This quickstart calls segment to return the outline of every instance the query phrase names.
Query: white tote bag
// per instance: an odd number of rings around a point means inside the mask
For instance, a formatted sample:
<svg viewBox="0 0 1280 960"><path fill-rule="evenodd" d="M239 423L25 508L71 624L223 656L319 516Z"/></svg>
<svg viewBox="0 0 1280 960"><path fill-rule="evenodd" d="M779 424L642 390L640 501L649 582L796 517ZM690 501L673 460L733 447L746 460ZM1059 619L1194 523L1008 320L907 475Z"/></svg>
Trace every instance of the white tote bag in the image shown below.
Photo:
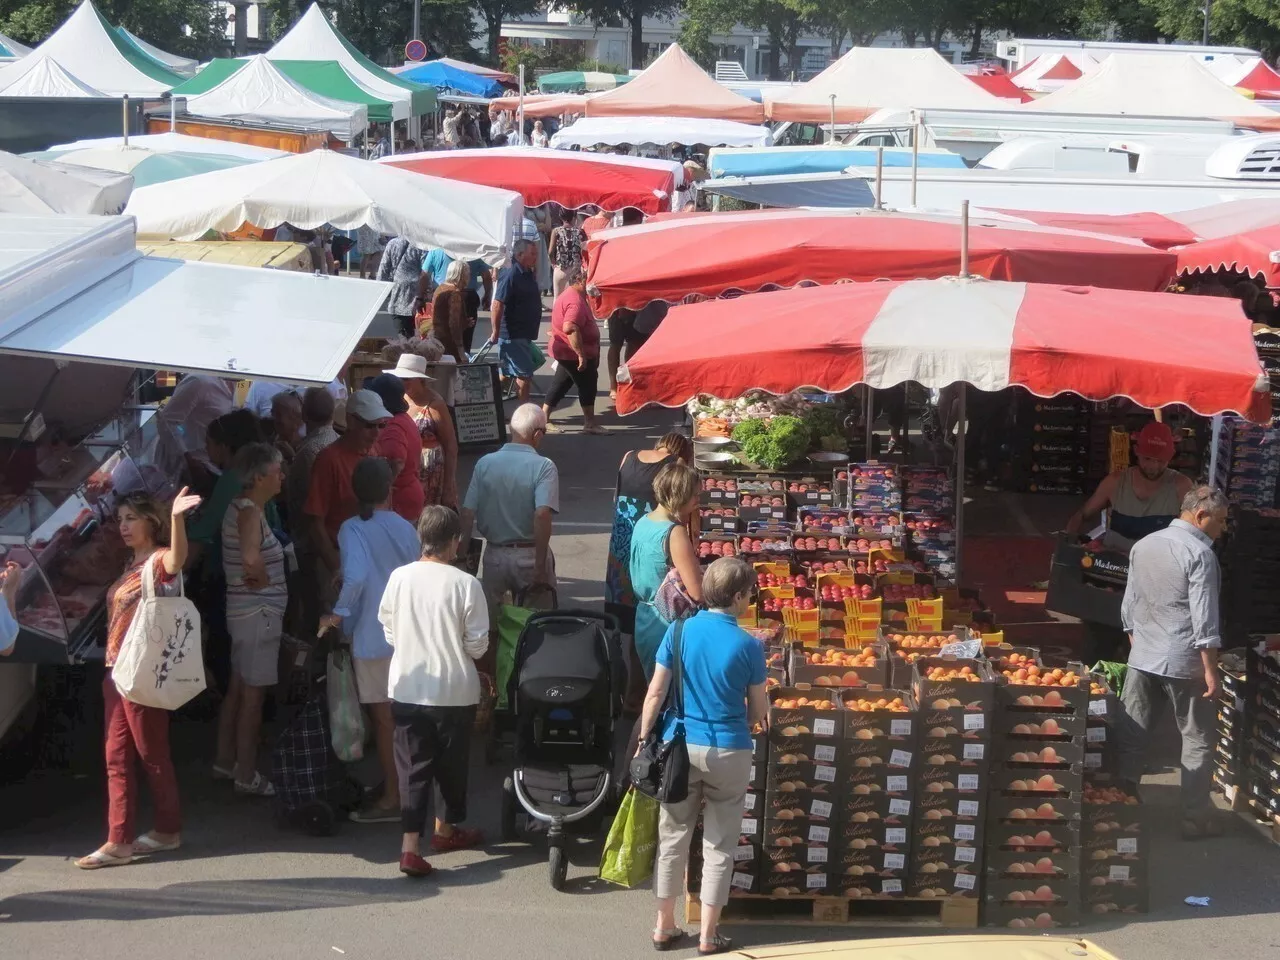
<svg viewBox="0 0 1280 960"><path fill-rule="evenodd" d="M154 588L154 564L157 557L154 553L148 560L142 573L141 598L112 670L112 678L122 696L133 703L169 710L177 710L204 690L206 683L202 653L200 616L194 604L184 595L182 575L178 576L179 594L175 597L156 596Z"/></svg>

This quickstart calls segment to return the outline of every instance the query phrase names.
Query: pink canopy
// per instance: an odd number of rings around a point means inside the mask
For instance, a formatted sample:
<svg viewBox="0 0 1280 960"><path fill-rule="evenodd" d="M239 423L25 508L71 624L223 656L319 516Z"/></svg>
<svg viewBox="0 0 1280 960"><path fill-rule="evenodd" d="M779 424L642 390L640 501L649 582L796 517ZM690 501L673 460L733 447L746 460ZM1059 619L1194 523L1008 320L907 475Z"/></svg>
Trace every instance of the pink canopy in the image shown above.
<svg viewBox="0 0 1280 960"><path fill-rule="evenodd" d="M1255 198L1229 201L1200 208L1163 214L1148 212L1118 215L1086 214L1020 210L1002 208L990 212L1039 225L1126 237L1139 240L1151 246L1165 248L1211 240L1220 240L1269 229L1280 225L1280 200Z"/></svg>
<svg viewBox="0 0 1280 960"><path fill-rule="evenodd" d="M1033 98L1024 90L1014 83L1009 74L1002 72L986 74L969 74L969 79L987 92L999 98L1012 100L1021 103L1030 102Z"/></svg>
<svg viewBox="0 0 1280 960"><path fill-rule="evenodd" d="M1259 59L1253 68L1232 86L1250 92L1256 100L1275 100L1280 99L1280 75L1265 60Z"/></svg>
<svg viewBox="0 0 1280 960"><path fill-rule="evenodd" d="M722 119L757 124L764 120L764 107L730 90L713 79L676 44L672 44L647 69L623 86L584 98L588 117L635 116L686 117L702 119Z"/></svg>

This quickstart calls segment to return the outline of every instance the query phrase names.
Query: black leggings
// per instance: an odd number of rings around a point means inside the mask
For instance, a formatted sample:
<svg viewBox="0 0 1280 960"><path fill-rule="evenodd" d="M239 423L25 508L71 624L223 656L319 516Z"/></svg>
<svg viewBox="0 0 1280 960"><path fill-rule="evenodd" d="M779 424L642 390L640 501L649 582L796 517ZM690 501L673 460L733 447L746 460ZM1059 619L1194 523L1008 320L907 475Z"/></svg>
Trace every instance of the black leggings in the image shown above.
<svg viewBox="0 0 1280 960"><path fill-rule="evenodd" d="M584 411L593 411L597 394L598 358L591 358L579 367L577 360L572 364L562 360L557 360L557 370L545 402L549 409L554 410L567 395L571 386L577 386L579 402Z"/></svg>
<svg viewBox="0 0 1280 960"><path fill-rule="evenodd" d="M413 316L395 315L395 319L397 323L398 332L403 336L407 338L413 338L416 334L416 318Z"/></svg>
<svg viewBox="0 0 1280 960"><path fill-rule="evenodd" d="M429 816L434 784L438 784L445 807L443 820L453 825L466 820L470 737L476 715L476 706L434 707L392 701L391 709L395 725L393 746L400 790L403 832L430 836Z"/></svg>

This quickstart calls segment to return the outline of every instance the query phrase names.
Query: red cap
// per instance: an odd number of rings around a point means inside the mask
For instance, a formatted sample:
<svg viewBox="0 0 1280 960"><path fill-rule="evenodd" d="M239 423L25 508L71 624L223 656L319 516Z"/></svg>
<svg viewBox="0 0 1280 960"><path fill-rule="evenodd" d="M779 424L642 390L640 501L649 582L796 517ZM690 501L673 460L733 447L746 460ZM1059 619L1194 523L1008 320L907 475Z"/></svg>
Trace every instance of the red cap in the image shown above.
<svg viewBox="0 0 1280 960"><path fill-rule="evenodd" d="M1136 435L1136 453L1141 458L1150 458L1167 463L1172 460L1175 450L1174 437L1171 428L1163 422L1153 421L1146 424Z"/></svg>

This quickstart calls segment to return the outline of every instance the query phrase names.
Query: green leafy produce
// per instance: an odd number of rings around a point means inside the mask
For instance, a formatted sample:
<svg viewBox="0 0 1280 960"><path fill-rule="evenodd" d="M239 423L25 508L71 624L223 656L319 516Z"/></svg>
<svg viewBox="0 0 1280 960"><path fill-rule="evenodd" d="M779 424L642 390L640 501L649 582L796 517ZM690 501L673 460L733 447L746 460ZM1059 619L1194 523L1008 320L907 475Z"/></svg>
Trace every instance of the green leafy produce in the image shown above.
<svg viewBox="0 0 1280 960"><path fill-rule="evenodd" d="M785 466L801 458L809 450L811 437L809 427L801 418L786 416L777 416L770 421L768 435L776 443L775 462L764 461L772 470Z"/></svg>
<svg viewBox="0 0 1280 960"><path fill-rule="evenodd" d="M777 447L771 437L767 433L752 436L740 443L742 452L746 459L752 463L762 465L768 465L775 459Z"/></svg>
<svg viewBox="0 0 1280 960"><path fill-rule="evenodd" d="M843 434L843 418L839 409L833 404L814 405L804 418L812 438L822 438Z"/></svg>
<svg viewBox="0 0 1280 960"><path fill-rule="evenodd" d="M732 432L732 439L741 445L753 438L767 434L768 426L765 420L758 418L749 418L743 420L736 425Z"/></svg>

